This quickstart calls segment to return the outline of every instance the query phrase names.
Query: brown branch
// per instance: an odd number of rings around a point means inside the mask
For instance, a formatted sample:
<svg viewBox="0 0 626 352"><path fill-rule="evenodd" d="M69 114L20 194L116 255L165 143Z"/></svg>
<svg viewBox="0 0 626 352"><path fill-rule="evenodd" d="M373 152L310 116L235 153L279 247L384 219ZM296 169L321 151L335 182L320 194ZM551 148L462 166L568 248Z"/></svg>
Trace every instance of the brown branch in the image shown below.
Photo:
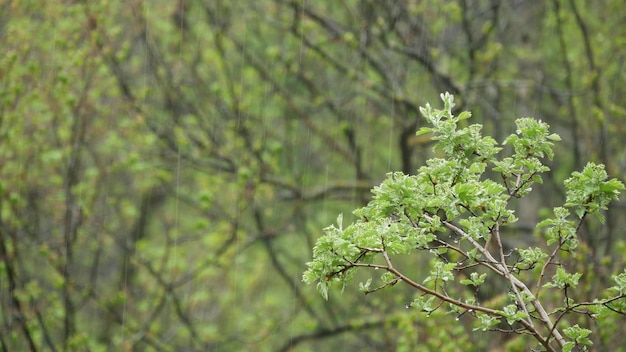
<svg viewBox="0 0 626 352"><path fill-rule="evenodd" d="M510 281L516 286L524 292L527 296L531 298L531 303L539 314L539 319L554 336L559 346L561 347L565 344L565 340L560 333L555 327L549 316L542 305L525 284L513 275L510 275ZM460 228L446 221L443 224L463 238L466 239L486 258L488 262L481 262L481 264L490 269L501 276L506 277L506 272L510 272L505 263L501 263L495 259L489 251L488 251ZM536 331L532 325L528 325L529 331ZM539 334L537 332L537 339L541 341ZM520 322L523 324L526 322L522 321Z"/></svg>
<svg viewBox="0 0 626 352"><path fill-rule="evenodd" d="M272 265L279 275L292 290L293 294L307 313L317 321L320 326L324 326L324 319L322 319L307 301L305 296L300 289L292 279L293 275L290 275L286 270L285 266L279 260L276 251L273 246L272 239L276 236L268 235L262 236L264 245L271 261ZM258 231L265 234L270 233L265 227L262 215L259 209L255 207L253 214Z"/></svg>
<svg viewBox="0 0 626 352"><path fill-rule="evenodd" d="M323 328L308 334L304 334L289 338L289 340L277 351L284 352L292 351L297 345L307 341L320 339L333 337L341 334L358 331L364 331L372 329L384 327L388 320L386 319L380 319L382 320L377 320L362 322L350 322L350 323L332 328Z"/></svg>
<svg viewBox="0 0 626 352"><path fill-rule="evenodd" d="M532 319L525 302L519 291L517 286L513 280L513 275L510 270L507 269L507 266L502 243L499 230L499 223L496 222L495 227L491 232L495 238L499 253L502 266L506 269L503 270L504 276L510 283L518 303L522 308L527 316L527 323L533 327Z"/></svg>
<svg viewBox="0 0 626 352"><path fill-rule="evenodd" d="M9 302L12 307L14 307L17 314L14 314L14 318L17 322L24 336L31 351L38 351L38 350L33 337L25 320L26 318L22 303L16 291L18 289L17 284L17 274L14 261L10 259L11 257L15 258L16 254L14 253L10 254L7 249L11 247L15 248L18 246L12 245L7 245L8 239L9 238L6 227L1 218L0 219L0 258L4 264L4 268L8 281ZM7 330L11 329L10 323L6 324L8 329Z"/></svg>

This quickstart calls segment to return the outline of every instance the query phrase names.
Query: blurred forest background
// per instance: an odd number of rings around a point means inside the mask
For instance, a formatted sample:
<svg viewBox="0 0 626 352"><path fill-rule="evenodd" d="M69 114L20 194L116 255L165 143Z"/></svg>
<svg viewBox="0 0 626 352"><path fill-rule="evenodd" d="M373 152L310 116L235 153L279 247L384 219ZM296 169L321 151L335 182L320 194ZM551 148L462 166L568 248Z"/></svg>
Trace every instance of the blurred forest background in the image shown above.
<svg viewBox="0 0 626 352"><path fill-rule="evenodd" d="M563 203L562 180L589 160L606 164L609 174L626 182L626 9L623 0L445 0L319 0L126 0L52 1L0 0L0 351L300 351L446 351L525 350L518 337L472 331L471 320L424 315L404 307L415 292L399 286L367 296L351 286L323 301L314 286L304 286L301 276L321 229L369 200L370 190L392 170L413 173L432 153L428 136L414 136L424 121L417 108L427 102L440 107L439 93L447 91L455 95L459 110L472 110L474 119L499 141L514 131L513 119L529 115L547 121L562 138L544 184L537 195L518 205L519 222L510 241L532 242L534 223L554 205ZM625 265L624 199L608 210L606 226L590 223L583 229L580 297L595 297ZM593 326L595 349L607 351L625 350L626 334L623 320ZM416 275L427 265L414 259Z"/></svg>

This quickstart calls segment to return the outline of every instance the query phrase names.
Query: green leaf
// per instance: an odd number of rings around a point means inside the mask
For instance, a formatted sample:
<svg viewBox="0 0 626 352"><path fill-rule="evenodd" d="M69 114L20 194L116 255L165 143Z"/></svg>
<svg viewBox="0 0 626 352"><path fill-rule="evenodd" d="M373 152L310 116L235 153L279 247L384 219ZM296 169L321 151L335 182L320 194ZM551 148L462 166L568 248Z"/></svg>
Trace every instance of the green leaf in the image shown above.
<svg viewBox="0 0 626 352"><path fill-rule="evenodd" d="M479 274L476 272L472 272L469 279L464 279L460 281L461 284L466 285L472 285L476 287L477 287L484 283L485 280L487 276L487 273Z"/></svg>
<svg viewBox="0 0 626 352"><path fill-rule="evenodd" d="M416 133L417 136L423 135L429 133L433 131L433 129L428 127L421 127Z"/></svg>
<svg viewBox="0 0 626 352"><path fill-rule="evenodd" d="M458 116L459 121L471 118L472 115L470 111L462 111Z"/></svg>
<svg viewBox="0 0 626 352"><path fill-rule="evenodd" d="M582 275L582 273L575 273L571 274L566 272L562 266L558 266L556 272L552 278L551 282L545 284L544 287L554 287L558 288L563 289L567 287L573 287L577 286L578 282Z"/></svg>
<svg viewBox="0 0 626 352"><path fill-rule="evenodd" d="M318 281L317 287L318 291L322 297L326 300L328 300L328 292L329 286L326 282L322 281L320 281L319 283Z"/></svg>
<svg viewBox="0 0 626 352"><path fill-rule="evenodd" d="M548 253L543 252L540 248L537 247L533 248L518 248L515 250L519 253L521 261L515 264L516 268L524 270L530 269L537 264L541 265L546 261L544 260L548 257Z"/></svg>
<svg viewBox="0 0 626 352"><path fill-rule="evenodd" d="M487 314L480 312L476 312L476 317L478 318L479 326L476 328L474 328L474 331L479 330L486 331L490 329L500 323L499 319Z"/></svg>
<svg viewBox="0 0 626 352"><path fill-rule="evenodd" d="M561 141L561 137L557 134L549 134L551 135L547 136L547 139L549 139L553 141Z"/></svg>
<svg viewBox="0 0 626 352"><path fill-rule="evenodd" d="M587 337L591 334L591 330L582 328L577 324L576 325L566 328L563 331L564 335L573 340L574 340L575 345L591 346L594 343Z"/></svg>
<svg viewBox="0 0 626 352"><path fill-rule="evenodd" d="M369 278L365 283L361 282L359 283L359 287L360 291L365 292L369 291L372 282L372 278Z"/></svg>
<svg viewBox="0 0 626 352"><path fill-rule="evenodd" d="M619 295L626 295L626 269L621 273L612 277L615 282L617 284L610 289L612 289L618 292Z"/></svg>
<svg viewBox="0 0 626 352"><path fill-rule="evenodd" d="M518 310L517 306L513 304L511 304L504 307L502 313L503 311L503 314L506 318L508 325L512 325L516 322L521 320L527 318L528 316L525 312Z"/></svg>
<svg viewBox="0 0 626 352"><path fill-rule="evenodd" d="M433 311L433 309L432 305L436 297L432 296L420 296L416 298L411 302L410 306L424 312L429 313Z"/></svg>
<svg viewBox="0 0 626 352"><path fill-rule="evenodd" d="M337 222L339 230L341 231L343 227L343 214L339 214L337 218Z"/></svg>

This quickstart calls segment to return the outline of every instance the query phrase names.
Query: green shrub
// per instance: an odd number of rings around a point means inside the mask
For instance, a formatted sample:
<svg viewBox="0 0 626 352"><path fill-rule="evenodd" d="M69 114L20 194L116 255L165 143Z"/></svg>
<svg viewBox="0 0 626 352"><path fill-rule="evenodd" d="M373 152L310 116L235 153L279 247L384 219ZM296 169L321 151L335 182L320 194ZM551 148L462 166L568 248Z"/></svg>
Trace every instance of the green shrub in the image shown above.
<svg viewBox="0 0 626 352"><path fill-rule="evenodd" d="M303 276L305 283L315 283L325 299L331 286L345 286L353 277L356 270L370 270L377 274L359 285L363 292L370 293L393 286L400 281L418 291L409 306L429 314L441 309L457 317L470 316L474 318L475 329L531 335L543 350L584 350L591 345L591 330L572 322L601 319L608 314L626 313L626 271L614 277L615 285L593 301L575 301L570 293L575 290L581 275L564 265L564 258L574 256L579 245L578 233L583 222L591 214L603 223L603 212L625 187L617 179L609 179L603 165L589 163L581 172L573 172L564 184L567 191L565 205L553 209L553 216L538 223L536 229L543 243L538 247L505 249L501 230L518 221L512 206L513 199L527 196L535 183L542 183L542 174L550 170L541 160L553 158L552 143L561 140L557 134L551 134L546 123L530 118L516 120L517 131L504 140L502 147L492 138L481 134L482 125L477 124L461 127L471 115L468 111L453 116L454 97L447 93L441 95L444 105L441 111L428 105L420 110L431 126L421 128L417 134L432 133L435 152L442 156L430 159L414 176L398 172L390 173L385 181L373 189L373 199L364 207L354 211L357 221L344 228L341 214L336 224L325 228L314 249L313 258ZM430 255L430 266L425 277L415 279L409 269L394 266L394 259L406 254ZM499 280L504 299L483 301L478 293L487 280ZM561 297L549 309L541 297ZM501 158L501 152L511 154Z"/></svg>

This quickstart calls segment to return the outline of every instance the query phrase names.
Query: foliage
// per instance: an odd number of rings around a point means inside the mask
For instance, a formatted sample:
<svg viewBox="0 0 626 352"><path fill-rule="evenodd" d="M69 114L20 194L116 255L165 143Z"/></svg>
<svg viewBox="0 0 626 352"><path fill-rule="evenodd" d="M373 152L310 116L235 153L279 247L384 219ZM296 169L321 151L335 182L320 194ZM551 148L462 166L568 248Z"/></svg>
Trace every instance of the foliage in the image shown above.
<svg viewBox="0 0 626 352"><path fill-rule="evenodd" d="M320 229L339 213L365 205L372 189L391 170L401 170L400 179L445 150L432 151L430 133L414 135L421 125L419 106L446 90L456 95L455 115L470 105L476 117L458 122L461 129L473 121L484 127L453 137L485 152L494 142L480 137L481 130L500 143L516 126L511 116L539 116L564 139L553 147L558 158L544 161L550 169L526 196L508 202L518 220L502 228L503 247L521 249L510 254L522 277L539 270L550 254L531 233L535 224L549 218L557 221L542 228L540 239L558 245L560 229L568 232L578 209L564 206L572 216L550 216L552 208L567 203L563 181L573 169L582 171L587 159L606 166L607 175L625 176L626 86L621 78L626 55L623 1L583 2L573 0L525 1L464 0L346 1L256 0L115 0L65 1L0 0L0 341L0 350L297 351L340 350L412 351L526 350L527 337L475 331L473 314L458 312L458 321L445 318L444 309L433 309L428 320L410 305L434 308L434 300L414 301L412 287L398 284L373 296L347 288L340 299L320 300L315 288L299 281ZM564 246L577 246L575 252L561 252L566 274L582 273L576 289L567 292L575 302L590 302L622 276L625 258L623 200L599 212L606 222L586 221ZM462 276L442 264L431 269L429 256L394 255L394 265L439 286L443 275L461 280L464 298L507 307L505 289L484 270ZM590 339L597 350L623 351L626 328L611 310L599 310ZM353 278L369 291L383 284L357 271ZM560 288L543 288L541 298L560 304ZM466 201L478 204L487 195L459 189ZM450 178L447 158L441 165L425 165ZM480 239L480 222L464 224ZM567 323L589 329L584 316ZM443 238L452 243L460 238L449 231ZM476 313L488 325L493 317ZM545 283L557 272L550 266ZM623 310L615 300L609 308ZM514 148L513 139L501 154ZM515 167L512 159L501 167Z"/></svg>
<svg viewBox="0 0 626 352"><path fill-rule="evenodd" d="M460 123L471 116L469 112L453 115L454 97L447 93L440 95L445 107L441 110L434 109L428 104L420 110L432 127L422 127L417 134L433 132L434 150L441 151L443 158L432 158L412 176L398 172L390 173L382 184L373 189L374 198L366 206L354 211L359 220L344 228L341 214L334 225L326 228L314 248L313 259L303 277L306 283L316 283L320 294L328 300L329 287L336 285L344 286L352 280L357 269L380 269L379 286L371 287L372 277L359 287L367 294L392 286L399 282L406 283L418 292L411 306L429 315L442 308L457 316L467 314L474 317L476 329L529 335L547 351L568 350L593 345L589 337L591 330L572 323L574 315L588 316L587 327L599 311L611 310L626 315L621 308L626 301L626 287L621 279L626 271L614 278L616 284L605 295L586 302L576 302L569 293L577 288L582 272L573 272L564 265L563 257L575 255L578 245L578 231L587 215L596 215L604 222L601 211L625 189L623 183L615 179L609 179L603 165L588 163L581 172L574 172L565 182L567 197L565 205L554 209L554 216L537 224L537 230L544 230L544 248L512 248L507 254L501 230L518 221L510 201L529 195L535 183L542 183L542 174L550 170L541 160L553 158L553 141L560 141L560 136L550 133L546 123L530 118L516 120L517 131L505 139L500 148L494 138L481 136L479 123L460 128ZM420 280L411 270L395 266L395 256L416 253L431 254L430 273ZM486 280L503 280L507 299L497 305L482 301L477 294ZM538 298L549 288L558 288L562 303L547 311L552 304ZM497 157L505 146L511 146L509 156ZM568 208L573 208L577 216L571 221ZM543 283L551 271L551 280ZM464 286L475 292L471 296Z"/></svg>

